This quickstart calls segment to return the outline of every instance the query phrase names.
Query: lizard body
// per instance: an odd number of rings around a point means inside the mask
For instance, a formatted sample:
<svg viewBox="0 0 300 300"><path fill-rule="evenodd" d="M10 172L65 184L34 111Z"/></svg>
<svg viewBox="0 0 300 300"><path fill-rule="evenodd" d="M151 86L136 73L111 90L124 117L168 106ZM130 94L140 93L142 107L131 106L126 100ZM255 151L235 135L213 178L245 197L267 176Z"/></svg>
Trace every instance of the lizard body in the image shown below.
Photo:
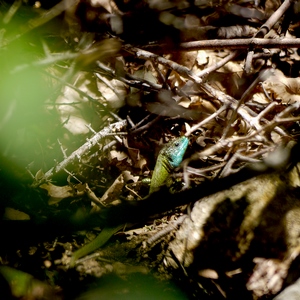
<svg viewBox="0 0 300 300"><path fill-rule="evenodd" d="M159 153L153 173L150 186L149 194L150 194L156 191L163 185L170 174L175 168L179 166L182 161L184 155L188 145L189 140L186 136L182 136L173 140L163 147ZM70 263L70 267L73 267L78 259L92 252L101 247L117 232L124 227L124 224L119 224L112 227L104 227L98 236L92 241L76 251L72 255Z"/></svg>
<svg viewBox="0 0 300 300"><path fill-rule="evenodd" d="M189 142L188 138L184 136L177 138L170 142L164 147L162 149L159 153L153 173L150 186L149 194L150 194L159 189L163 185L170 174L177 166L178 168L181 163Z"/></svg>

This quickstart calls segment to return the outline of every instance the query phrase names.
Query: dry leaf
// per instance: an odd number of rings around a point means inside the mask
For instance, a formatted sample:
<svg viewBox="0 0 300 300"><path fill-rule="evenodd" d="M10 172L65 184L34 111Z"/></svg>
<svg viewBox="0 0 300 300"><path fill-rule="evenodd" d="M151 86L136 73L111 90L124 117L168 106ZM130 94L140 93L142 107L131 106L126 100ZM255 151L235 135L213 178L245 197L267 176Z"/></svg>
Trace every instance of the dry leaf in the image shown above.
<svg viewBox="0 0 300 300"><path fill-rule="evenodd" d="M264 84L266 91L267 91L274 94L276 98L280 99L285 105L287 103L290 104L297 102L300 102L300 79L298 78L290 78L285 76L281 71L277 70L276 69L274 73L275 75L268 79Z"/></svg>
<svg viewBox="0 0 300 300"><path fill-rule="evenodd" d="M121 151L112 150L111 152L110 150L110 158L113 159L117 159L118 161L122 161L126 159L129 159L128 155L125 152Z"/></svg>
<svg viewBox="0 0 300 300"><path fill-rule="evenodd" d="M66 198L74 196L73 195L73 189L69 186L56 186L50 183L44 184L43 183L40 187L48 191L48 196L49 194L50 198L48 201L48 204L51 205L57 204L58 203L62 200Z"/></svg>
<svg viewBox="0 0 300 300"><path fill-rule="evenodd" d="M4 220L30 220L30 216L27 214L18 210L14 209L15 208L6 207L5 210L3 217Z"/></svg>

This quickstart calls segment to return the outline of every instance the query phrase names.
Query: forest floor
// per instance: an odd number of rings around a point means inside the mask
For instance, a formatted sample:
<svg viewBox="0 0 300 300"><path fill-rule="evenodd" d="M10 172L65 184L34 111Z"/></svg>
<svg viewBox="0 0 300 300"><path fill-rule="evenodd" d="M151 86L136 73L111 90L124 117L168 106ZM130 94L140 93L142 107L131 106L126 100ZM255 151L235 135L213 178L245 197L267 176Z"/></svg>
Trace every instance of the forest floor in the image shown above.
<svg viewBox="0 0 300 300"><path fill-rule="evenodd" d="M300 38L300 4L296 1L187 1L123 1L119 0L77 1L16 1L0 3L0 159L0 240L0 283L5 299L257 299L293 299L287 287L300 296L297 280L299 276L300 228L298 137L300 132ZM149 180L156 165L167 175L149 195ZM169 145L181 135L188 139L187 150L177 157ZM83 245L100 241L103 245L79 255Z"/></svg>

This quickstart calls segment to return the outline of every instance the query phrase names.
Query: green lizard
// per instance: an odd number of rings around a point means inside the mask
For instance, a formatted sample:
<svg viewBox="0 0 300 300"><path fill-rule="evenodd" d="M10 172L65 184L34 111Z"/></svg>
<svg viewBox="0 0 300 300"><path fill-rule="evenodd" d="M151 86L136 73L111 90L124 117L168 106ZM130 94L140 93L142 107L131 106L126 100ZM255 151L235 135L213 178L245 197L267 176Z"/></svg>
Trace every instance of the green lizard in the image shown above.
<svg viewBox="0 0 300 300"><path fill-rule="evenodd" d="M158 190L165 182L173 170L180 165L188 145L189 141L186 136L182 136L173 140L163 147L159 153L153 173L150 186L149 194L150 194ZM124 224L123 223L112 227L104 227L100 234L92 241L86 245L74 252L71 258L70 267L73 267L78 259L90 253L103 246L115 233L123 228Z"/></svg>
<svg viewBox="0 0 300 300"><path fill-rule="evenodd" d="M177 167L179 167L180 163L181 163L189 142L188 137L183 136L173 140L163 147L159 153L153 173L150 186L149 194L153 193L161 187L169 176L172 171Z"/></svg>

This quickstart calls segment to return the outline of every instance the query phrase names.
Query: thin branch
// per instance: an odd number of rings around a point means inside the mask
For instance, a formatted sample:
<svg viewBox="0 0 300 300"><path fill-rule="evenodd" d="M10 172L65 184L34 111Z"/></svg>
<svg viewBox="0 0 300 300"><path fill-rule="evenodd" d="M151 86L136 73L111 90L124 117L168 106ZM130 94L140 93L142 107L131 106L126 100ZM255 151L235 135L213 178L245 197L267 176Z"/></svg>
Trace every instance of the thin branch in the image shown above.
<svg viewBox="0 0 300 300"><path fill-rule="evenodd" d="M285 0L282 4L261 27L260 30L256 33L255 37L260 38L264 37L271 29L275 24L282 16L287 10L290 6L293 1L289 0Z"/></svg>
<svg viewBox="0 0 300 300"><path fill-rule="evenodd" d="M71 60L77 58L80 54L81 53L76 53L67 52L63 53L55 53L50 56L48 55L44 58L40 60L31 62L26 64L19 65L10 71L11 74L14 74L24 70L30 67L38 67L47 66L51 65L60 61L69 60Z"/></svg>
<svg viewBox="0 0 300 300"><path fill-rule="evenodd" d="M122 48L128 52L132 54L136 55L137 58L154 61L170 68L175 71L179 74L190 79L194 82L198 84L199 84L203 81L202 80L188 68L173 61L166 59L163 57L153 53L134 47L130 45L126 45Z"/></svg>
<svg viewBox="0 0 300 300"><path fill-rule="evenodd" d="M8 24L11 20L15 14L21 6L23 1L21 0L15 0L13 4L11 6L8 11L3 18L2 21L4 24Z"/></svg>
<svg viewBox="0 0 300 300"><path fill-rule="evenodd" d="M271 69L266 69L262 71L261 71L258 76L252 83L244 93L237 103L237 105L231 116L231 117L223 133L222 139L223 137L224 139L227 135L229 131L231 126L235 120L237 115L237 112L239 108L243 104L244 104L247 99L248 99L252 92L259 82L263 82L264 81L273 74L274 71Z"/></svg>
<svg viewBox="0 0 300 300"><path fill-rule="evenodd" d="M29 20L28 23L24 25L22 29L20 34L19 34L11 40L10 39L9 43L20 37L26 33L38 27L39 27L55 18L65 11L70 9L76 5L76 1L63 0L57 4L50 9L46 11L36 18Z"/></svg>
<svg viewBox="0 0 300 300"><path fill-rule="evenodd" d="M193 132L197 130L205 124L209 122L211 120L215 118L228 108L228 104L225 104L222 106L214 113L199 123L190 128L190 129L191 130L187 131L186 136L188 136Z"/></svg>
<svg viewBox="0 0 300 300"><path fill-rule="evenodd" d="M218 151L227 147L232 148L235 144L254 142L258 142L267 144L268 142L264 136L265 133L269 132L274 129L274 127L280 124L292 121L294 122L300 120L300 117L286 118L285 117L300 107L300 103L296 102L291 105L274 117L274 119L264 126L260 128L256 131L254 131L247 136L242 136L238 137L234 136L226 139L221 139L214 145L206 149L199 153L194 154L191 158L186 160L184 164L185 168L190 160L196 160L200 158L207 157L212 155Z"/></svg>
<svg viewBox="0 0 300 300"><path fill-rule="evenodd" d="M256 129L260 129L260 126L256 127L257 126L257 122L253 122L253 117L257 117L257 113L256 113L248 107L244 105L241 105L241 106L237 108L238 104L237 100L221 91L218 90L206 83L202 83L204 84L201 84L201 88L207 93L224 104L228 104L229 103L231 108L234 110L238 109L237 110L238 114L242 117L243 120ZM282 135L286 135L284 131L280 128L279 127L275 127L274 129L278 134ZM263 121L268 122L267 120L263 119L262 118Z"/></svg>
<svg viewBox="0 0 300 300"><path fill-rule="evenodd" d="M201 77L206 76L213 72L217 70L233 59L240 54L239 51L234 51L218 62L207 68L203 70L199 73L197 73L197 76Z"/></svg>
<svg viewBox="0 0 300 300"><path fill-rule="evenodd" d="M194 174L198 176L205 176L204 174L209 172L213 172L218 170L225 166L226 164L226 162L222 162L218 164L216 164L212 166L196 169L192 167L188 166L186 167L186 171L191 174Z"/></svg>
<svg viewBox="0 0 300 300"><path fill-rule="evenodd" d="M34 182L33 181L32 187L37 187L42 183L48 180L54 175L62 170L63 170L71 163L81 158L85 153L89 152L91 148L97 144L101 139L114 132L119 131L125 127L126 127L128 121L124 120L123 121L117 122L106 127L96 134L84 144L79 148L69 155L68 157L46 172L43 177L38 179Z"/></svg>
<svg viewBox="0 0 300 300"><path fill-rule="evenodd" d="M154 83L151 82L141 78L139 78L130 74L126 74L127 78L120 76L117 75L114 70L99 61L95 62L101 70L110 76L117 79L122 82L132 87L148 91L159 91L163 88L162 85ZM95 72L96 74L99 72Z"/></svg>
<svg viewBox="0 0 300 300"><path fill-rule="evenodd" d="M251 46L253 48L300 48L300 38L289 39L291 38L276 39L252 38L246 39L233 39L229 40L227 39L209 40L195 41L183 43L182 42L176 50L187 51L205 50L209 49L213 50L226 49L247 49ZM147 49L151 49L149 46Z"/></svg>
<svg viewBox="0 0 300 300"><path fill-rule="evenodd" d="M256 33L254 37L257 38L264 38L264 37L271 29L275 24L282 16L290 6L291 2L290 0L285 0L283 4L277 9L275 13L272 14L270 18L266 21L266 23L261 26L260 30ZM254 54L254 50L251 46L250 50L247 55L246 60L245 67L245 71L246 73L250 73L253 58Z"/></svg>

